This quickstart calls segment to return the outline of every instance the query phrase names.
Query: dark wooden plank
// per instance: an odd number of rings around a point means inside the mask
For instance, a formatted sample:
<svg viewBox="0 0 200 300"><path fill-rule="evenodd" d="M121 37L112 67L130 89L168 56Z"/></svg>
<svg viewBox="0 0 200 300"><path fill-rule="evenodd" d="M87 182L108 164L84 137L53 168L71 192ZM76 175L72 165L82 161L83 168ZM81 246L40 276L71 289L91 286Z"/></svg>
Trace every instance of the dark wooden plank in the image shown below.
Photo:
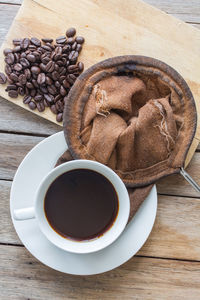
<svg viewBox="0 0 200 300"><path fill-rule="evenodd" d="M0 246L0 287L2 299L83 299L88 300L105 299L113 300L120 299L133 299L142 300L163 299L161 300L173 299L180 300L185 299L196 300L200 298L200 262L194 262L174 261L141 257L135 257L122 266L112 271L102 274L94 276L73 276L57 272L41 264L27 252L25 248L18 247Z"/></svg>
<svg viewBox="0 0 200 300"><path fill-rule="evenodd" d="M62 127L42 118L22 108L0 97L0 111L1 115L0 120L0 131L14 132L19 133L23 132L24 133L29 133L37 135L50 135L62 130Z"/></svg>

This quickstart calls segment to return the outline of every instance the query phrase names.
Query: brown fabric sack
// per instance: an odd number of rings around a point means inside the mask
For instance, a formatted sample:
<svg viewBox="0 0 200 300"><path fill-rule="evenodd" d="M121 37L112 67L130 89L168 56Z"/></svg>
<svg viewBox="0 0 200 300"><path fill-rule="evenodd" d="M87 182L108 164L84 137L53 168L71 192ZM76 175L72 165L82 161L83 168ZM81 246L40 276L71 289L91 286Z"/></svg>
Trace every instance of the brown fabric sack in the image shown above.
<svg viewBox="0 0 200 300"><path fill-rule="evenodd" d="M66 140L73 158L89 159L98 161L112 168L122 179L128 187L141 187L155 182L161 177L180 172L180 168L184 166L185 158L195 133L197 116L194 99L189 88L184 80L177 72L167 65L157 60L151 58L138 56L123 56L109 59L91 67L77 79L67 98L64 113L64 131Z"/></svg>
<svg viewBox="0 0 200 300"><path fill-rule="evenodd" d="M123 56L109 59L95 65L83 73L76 81L68 96L65 106L64 115L64 133L70 152L66 152L57 163L71 159L88 159L100 162L112 168L121 178L129 189L131 208L130 219L148 194L152 187L152 183L165 176L179 172L184 165L184 161L196 130L196 120L197 116L194 99L188 86L181 76L169 66L155 59L141 56Z"/></svg>

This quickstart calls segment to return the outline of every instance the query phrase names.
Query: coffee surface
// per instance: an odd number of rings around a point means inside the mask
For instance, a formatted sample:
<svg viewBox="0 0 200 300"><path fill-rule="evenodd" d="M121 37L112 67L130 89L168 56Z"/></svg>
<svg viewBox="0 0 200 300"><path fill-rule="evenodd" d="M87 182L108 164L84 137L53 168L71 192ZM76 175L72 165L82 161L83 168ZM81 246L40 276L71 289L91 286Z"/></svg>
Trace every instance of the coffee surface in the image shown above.
<svg viewBox="0 0 200 300"><path fill-rule="evenodd" d="M76 169L65 173L56 178L49 188L45 197L44 208L47 219L50 225L56 232L65 237L77 240L88 240L102 235L105 231L111 227L118 213L118 197L116 192L110 181L102 175L94 171L86 169Z"/></svg>

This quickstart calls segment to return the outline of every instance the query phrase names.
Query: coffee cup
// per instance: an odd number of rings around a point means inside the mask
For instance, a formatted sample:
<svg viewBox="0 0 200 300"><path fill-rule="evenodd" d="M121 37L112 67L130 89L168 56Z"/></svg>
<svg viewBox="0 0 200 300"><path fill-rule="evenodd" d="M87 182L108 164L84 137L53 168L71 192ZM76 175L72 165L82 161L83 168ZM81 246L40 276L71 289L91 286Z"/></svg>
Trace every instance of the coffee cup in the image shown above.
<svg viewBox="0 0 200 300"><path fill-rule="evenodd" d="M108 167L98 162L87 160L76 160L67 162L51 170L43 179L36 192L34 206L26 208L15 209L13 216L15 220L21 221L35 218L41 231L46 237L46 238L56 246L66 251L74 253L90 253L98 251L108 246L116 240L123 231L128 221L130 210L130 204L128 192L123 182L117 174ZM56 217L56 208L51 210L48 216L48 205L46 205L50 192L49 192L54 186L56 182L62 176L63 178L75 172L80 175L81 171L84 175L84 169L87 175L86 169L94 180L96 175L96 177L101 176L104 181L109 187L105 186L105 190L112 187L116 195L117 207L117 212L115 206L115 215L112 216L112 220L105 229L93 237L80 239L62 235L57 229L53 228L51 221L51 217L54 222L54 213ZM97 210L101 211L102 216L106 215L107 211L103 211L104 207L103 205L108 206L112 213L113 207L103 199L101 204L99 200L99 205ZM84 207L84 200L77 199L81 205L82 209L77 206L77 212L80 216L85 217L81 214L88 211L87 207ZM95 227L95 215L91 215L89 214L87 218L88 225L90 222L90 217L93 221L93 227ZM72 220L74 224L79 224L79 218ZM100 198L101 193L104 189L104 186L100 189L98 195ZM84 181L89 185L88 181ZM66 199L69 195L65 195ZM91 186L93 184L91 179ZM94 204L95 202L95 196L94 198ZM68 214L67 222L69 217Z"/></svg>

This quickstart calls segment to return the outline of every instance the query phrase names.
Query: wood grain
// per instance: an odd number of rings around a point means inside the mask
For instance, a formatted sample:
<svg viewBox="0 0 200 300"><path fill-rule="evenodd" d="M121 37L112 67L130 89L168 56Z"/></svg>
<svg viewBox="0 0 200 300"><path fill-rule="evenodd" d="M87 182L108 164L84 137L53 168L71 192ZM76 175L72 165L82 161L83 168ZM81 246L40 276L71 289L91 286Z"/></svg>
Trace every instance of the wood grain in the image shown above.
<svg viewBox="0 0 200 300"><path fill-rule="evenodd" d="M12 5L0 4L0 40L0 45L2 44L8 31L8 30L12 23L14 18L16 15L20 7L21 6Z"/></svg>
<svg viewBox="0 0 200 300"><path fill-rule="evenodd" d="M15 173L20 163L26 154L38 143L45 138L40 137L36 137L10 134L0 133L0 154L1 152L0 161L0 179L9 180L13 179Z"/></svg>
<svg viewBox="0 0 200 300"><path fill-rule="evenodd" d="M121 267L110 272L94 276L72 276L60 273L42 265L23 248L19 247L11 247L7 246L5 252L5 246L0 246L0 286L2 299L65 299L98 300L115 299L160 300L167 300L171 299L182 300L196 300L200 298L200 263L194 262L173 261L140 257L135 257Z"/></svg>
<svg viewBox="0 0 200 300"><path fill-rule="evenodd" d="M98 61L111 56L122 54L130 54L130 44L134 45L133 54L140 54L155 57L164 61L175 68L187 81L199 106L200 92L199 88L200 82L200 65L199 61L200 41L200 32L194 28L163 13L144 3L137 0L126 0L126 7L129 9L124 9L124 1L118 0L117 6L114 0L107 1L89 0L83 0L79 1L78 9L74 10L74 2L69 1L66 6L66 1L60 0L60 5L55 5L55 1L51 0L24 0L23 4L9 32L3 47L10 46L11 41L16 35L25 36L35 35L39 37L46 36L51 31L52 35L56 36L61 34L64 27L70 26L73 24L67 24L65 19L69 20L73 14L73 21L77 28L79 33L87 37L87 41L81 57L85 64L86 68ZM187 159L188 164L197 146L198 142L194 141ZM55 118L50 111L42 112L43 117L55 122ZM1 95L11 101L13 101L1 87ZM19 99L13 102L25 108L27 108ZM196 136L198 141L200 138L200 129L199 127ZM1 68L3 68L3 57L1 54ZM83 12L83 7L87 7L87 13ZM132 35L127 36L126 32L132 32ZM80 12L83 14L80 19ZM51 24L56 23L56 27ZM118 36L117 41L114 36ZM145 13L145 21L143 17ZM92 18L95 14L96 18ZM105 29L109 27L109 31ZM191 53L191 46L193 50Z"/></svg>
<svg viewBox="0 0 200 300"><path fill-rule="evenodd" d="M0 131L20 133L25 133L39 135L43 135L47 136L55 133L62 130L62 127L40 117L26 110L21 108L10 102L0 97L0 115L1 113L0 122Z"/></svg>
<svg viewBox="0 0 200 300"><path fill-rule="evenodd" d="M200 203L200 199L192 198L159 195L158 202L158 210L155 224L152 232L146 243L139 252L139 255L156 257L180 259L196 260L200 261L200 224L199 219ZM1 196L0 201L0 209L1 213L0 224L0 243L21 244L16 234L10 217L9 206L9 193L11 185L11 182L4 181L0 181L0 192Z"/></svg>

